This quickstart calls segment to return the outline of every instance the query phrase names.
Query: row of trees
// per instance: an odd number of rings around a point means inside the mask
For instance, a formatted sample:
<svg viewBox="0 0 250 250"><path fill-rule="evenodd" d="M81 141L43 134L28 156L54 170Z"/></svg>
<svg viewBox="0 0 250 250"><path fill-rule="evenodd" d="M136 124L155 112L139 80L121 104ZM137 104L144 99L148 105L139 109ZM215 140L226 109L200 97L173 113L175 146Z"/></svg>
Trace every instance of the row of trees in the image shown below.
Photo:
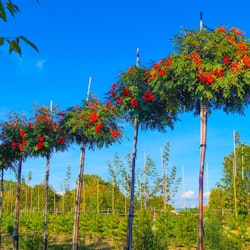
<svg viewBox="0 0 250 250"><path fill-rule="evenodd" d="M14 242L18 249L18 228L19 208L21 188L21 178L22 164L25 159L29 157L44 157L46 160L45 191L45 198L44 237L44 248L46 248L47 234L46 235L47 225L47 203L49 188L49 179L50 159L53 152L63 151L68 148L70 143L76 143L81 144L81 157L80 172L78 180L78 187L76 205L77 213L79 216L82 179L83 173L85 147L95 148L95 146L100 147L111 144L121 137L121 133L118 128L115 122L118 117L116 107L104 105L96 98L92 98L84 102L82 107L77 106L70 108L64 113L56 111L56 108L53 109L44 107L36 108L34 116L26 119L24 115L19 115L15 113L8 116L9 120L1 123L1 133L0 137L2 141L0 148L1 154L1 165L2 169L13 168L17 165L17 186L15 212ZM75 218L76 231L77 231L79 218Z"/></svg>
<svg viewBox="0 0 250 250"><path fill-rule="evenodd" d="M121 160L117 152L115 153L113 162L108 162L108 170L109 174L108 181L105 181L100 177L96 175L89 175L85 174L83 177L83 182L81 204L81 211L108 211L111 213L127 215L127 210L129 203L129 192L131 180L130 174L131 164L131 155L127 154L125 162ZM149 155L145 158L145 166L138 168L136 172L135 199L135 208L141 209L154 208L160 210L165 210L173 205L174 198L176 194L181 179L176 176L177 169L174 165L171 169L168 165L169 144L167 144L163 153L163 165L157 166ZM71 167L68 165L65 177L61 185L61 194L58 194L50 185L48 195L48 211L57 213L74 212L74 198L76 194L76 188L70 190L71 176ZM20 200L20 208L24 213L33 212L42 212L44 209L45 201L44 197L45 189L45 183L36 185L33 188L29 185L32 178L32 173L30 170L27 177L22 176L21 190L23 194ZM4 181L4 190L3 211L12 213L14 211L15 199L16 182L10 181Z"/></svg>

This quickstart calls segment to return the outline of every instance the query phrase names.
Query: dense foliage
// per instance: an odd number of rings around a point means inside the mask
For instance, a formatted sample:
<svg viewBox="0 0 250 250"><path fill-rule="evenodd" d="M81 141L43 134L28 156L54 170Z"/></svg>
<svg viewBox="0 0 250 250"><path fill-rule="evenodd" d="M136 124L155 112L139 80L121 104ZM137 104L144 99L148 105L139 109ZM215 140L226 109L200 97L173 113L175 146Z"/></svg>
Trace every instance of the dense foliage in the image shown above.
<svg viewBox="0 0 250 250"><path fill-rule="evenodd" d="M250 46L249 39L245 37L240 29L231 27L228 31L226 27L218 27L212 31L206 29L196 30L187 30L185 29L173 38L175 47L177 53L173 53L169 56L154 64L150 71L150 85L154 87L153 93L158 93L163 101L171 98L171 93L177 94L181 103L184 104L185 109L194 111L195 114L199 114L200 108L200 104L206 104L211 112L212 109L221 109L227 112L234 112L243 113L245 106L249 104L250 88Z"/></svg>
<svg viewBox="0 0 250 250"><path fill-rule="evenodd" d="M84 100L81 106L75 106L67 109L65 116L62 122L63 129L69 133L72 140L79 144L85 143L88 147L93 149L96 145L99 149L104 146L108 146L117 141L122 136L122 132L118 126L117 121L119 114L115 106L108 104L104 105L101 100L95 97L92 97L88 100Z"/></svg>
<svg viewBox="0 0 250 250"><path fill-rule="evenodd" d="M157 129L160 131L165 131L166 125L173 129L173 124L177 119L177 99L166 102L166 100L162 101L157 95L152 93L152 87L148 83L148 72L146 68L142 68L136 67L131 66L128 70L124 72L119 75L119 79L114 83L108 93L107 98L107 104L111 103L119 108L120 113L123 114L126 121L133 125L134 123L134 119L136 118L143 129Z"/></svg>

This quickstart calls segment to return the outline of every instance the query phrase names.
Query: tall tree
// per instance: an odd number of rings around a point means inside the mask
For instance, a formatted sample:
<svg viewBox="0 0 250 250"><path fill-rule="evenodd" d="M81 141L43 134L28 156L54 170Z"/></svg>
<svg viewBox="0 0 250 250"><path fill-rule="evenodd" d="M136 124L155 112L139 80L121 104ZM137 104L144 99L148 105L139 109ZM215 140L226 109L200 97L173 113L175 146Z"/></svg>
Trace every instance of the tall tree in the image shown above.
<svg viewBox="0 0 250 250"><path fill-rule="evenodd" d="M154 196L154 186L158 176L155 163L149 155L146 157L145 164L143 170L142 192L143 202L144 208L146 209L148 204L147 204L150 199Z"/></svg>
<svg viewBox="0 0 250 250"><path fill-rule="evenodd" d="M216 214L218 218L221 218L223 213L223 209L227 208L226 207L225 198L226 200L226 192L219 186L217 187L212 189L210 194L209 197L209 201L208 206L210 211L214 212Z"/></svg>
<svg viewBox="0 0 250 250"><path fill-rule="evenodd" d="M32 179L32 173L31 169L28 173L27 182L28 180L28 189L30 192L30 199L29 197L30 203L29 210L32 211L32 188L30 187L30 183Z"/></svg>
<svg viewBox="0 0 250 250"><path fill-rule="evenodd" d="M41 106L40 108L36 108L34 117L30 123L30 127L32 127L32 132L28 140L28 143L33 156L37 157L41 156L46 158L46 164L45 187L45 196L44 219L43 247L43 250L47 250L47 215L48 205L49 183L50 159L54 151L55 152L67 150L68 144L66 140L66 135L61 128L60 123L61 120L64 115L62 112L58 112L56 109L52 110L52 107L48 108L48 107Z"/></svg>
<svg viewBox="0 0 250 250"><path fill-rule="evenodd" d="M134 195L136 158L139 126L143 129L156 129L160 131L165 131L166 126L173 128L173 124L176 119L176 113L178 109L176 105L177 101L173 100L170 102L161 101L159 96L152 93L152 89L148 84L148 73L146 68L139 68L139 64L135 67L131 67L126 71L120 75L118 81L113 84L108 94L108 100L119 108L121 114L123 114L126 120L133 126L134 132L133 140L132 161L131 177L130 198L130 204L128 220L128 225L126 249L132 249L132 234L134 210Z"/></svg>
<svg viewBox="0 0 250 250"><path fill-rule="evenodd" d="M164 208L165 211L168 203L171 202L173 203L175 197L178 190L178 186L180 185L181 179L180 177L177 177L177 167L175 166L174 165L171 169L168 165L169 161L170 146L169 142L167 142L162 153L162 177L157 179L154 192L157 193L155 194L160 193L163 200Z"/></svg>
<svg viewBox="0 0 250 250"><path fill-rule="evenodd" d="M185 110L194 112L194 115L200 115L200 161L199 184L199 220L198 224L199 238L199 249L203 250L203 190L207 129L207 117L213 109L221 109L227 113L231 112L236 113L243 114L245 107L249 104L250 86L250 44L248 40L240 29L231 27L228 31L225 27L219 27L213 30L202 28L203 29L189 30L183 29L180 33L174 37L174 43L177 53L173 53L168 57L163 59L158 63L153 66L150 72L150 85L154 87L154 92L160 94L163 100L171 98L171 92L178 96L178 102L183 105Z"/></svg>
<svg viewBox="0 0 250 250"><path fill-rule="evenodd" d="M119 157L118 152L115 152L113 161L113 165L111 162L108 162L108 171L111 178L112 188L112 195L111 199L112 201L112 205L111 210L112 208L112 214L115 214L116 210L115 206L116 202L116 196L115 198L116 190L118 187L118 182L122 181L120 178L119 173L120 173L123 166L123 162L121 161Z"/></svg>
<svg viewBox="0 0 250 250"><path fill-rule="evenodd" d="M4 149L6 150L5 154L8 154L10 159L17 164L17 182L16 199L15 204L14 227L14 232L13 236L14 248L16 250L18 249L18 240L19 234L18 236L19 221L20 207L21 187L22 165L24 160L30 155L30 153L27 142L31 127L28 124L24 115L20 115L14 112L8 115L9 121L6 121L1 124L1 138L5 146Z"/></svg>
<svg viewBox="0 0 250 250"><path fill-rule="evenodd" d="M11 144L1 143L0 146L0 177L1 175L0 184L0 232L2 232L2 217L3 207L4 189L4 179L3 181L4 175L4 171L6 171L8 169L15 170L15 159L12 159L10 154L8 152L11 150L10 145ZM0 249L2 246L2 233L0 233ZM9 150L8 148L9 145Z"/></svg>
<svg viewBox="0 0 250 250"><path fill-rule="evenodd" d="M225 157L224 156L223 168L222 189L225 194L225 207L234 210L237 208L237 214L240 214L246 216L250 203L249 197L246 194L250 193L250 146L243 143L238 142L235 153L232 153ZM236 166L233 164L235 160L236 155ZM236 192L236 198L234 196L234 192ZM235 207L235 201L237 205ZM235 178L235 183L234 181ZM234 168L235 167L235 171Z"/></svg>
<svg viewBox="0 0 250 250"><path fill-rule="evenodd" d="M96 147L101 148L104 146L108 146L115 142L120 138L122 134L118 127L117 122L118 115L116 107L112 106L108 102L105 106L101 101L94 97L89 98L91 99L84 100L81 107L76 106L67 110L64 121L64 130L68 131L71 136L72 140L78 144L81 145L80 162L77 191L75 205L75 213L73 235L73 240L72 244L73 246L73 250L77 250L78 248L79 229L80 207L80 202L82 189L85 155L86 148L94 149Z"/></svg>
<svg viewBox="0 0 250 250"><path fill-rule="evenodd" d="M71 168L69 165L66 170L66 175L64 179L64 201L65 205L64 208L66 212L72 212L72 206L74 198L73 196L73 192L71 191L70 190L71 173Z"/></svg>

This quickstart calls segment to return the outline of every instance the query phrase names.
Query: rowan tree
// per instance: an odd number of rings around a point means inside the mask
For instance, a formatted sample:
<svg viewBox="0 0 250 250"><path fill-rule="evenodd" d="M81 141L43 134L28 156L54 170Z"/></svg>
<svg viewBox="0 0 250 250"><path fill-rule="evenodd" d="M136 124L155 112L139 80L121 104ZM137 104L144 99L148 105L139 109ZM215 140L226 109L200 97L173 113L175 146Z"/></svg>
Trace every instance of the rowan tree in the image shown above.
<svg viewBox="0 0 250 250"><path fill-rule="evenodd" d="M201 134L200 149L199 198L199 249L201 250L203 246L203 188L204 170L206 147L207 125L207 116L214 110L218 109L227 112L243 114L245 107L249 104L250 88L250 45L249 40L240 29L232 27L228 28L220 26L213 30L203 28L203 29L188 30L184 29L177 35L173 39L176 52L154 64L150 71L149 85L153 87L153 94L159 95L161 99L167 101L177 94L180 107L184 110L191 111L196 115L200 115L201 122L200 127Z"/></svg>

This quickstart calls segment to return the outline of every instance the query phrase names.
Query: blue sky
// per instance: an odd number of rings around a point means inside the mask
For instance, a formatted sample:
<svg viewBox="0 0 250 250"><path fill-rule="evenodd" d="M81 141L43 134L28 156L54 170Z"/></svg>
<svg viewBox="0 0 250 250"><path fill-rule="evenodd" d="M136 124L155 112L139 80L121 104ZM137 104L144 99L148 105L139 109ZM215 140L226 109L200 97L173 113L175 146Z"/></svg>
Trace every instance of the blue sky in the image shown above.
<svg viewBox="0 0 250 250"><path fill-rule="evenodd" d="M23 44L22 58L14 54L8 55L7 46L0 47L0 56L1 86L0 113L1 117L13 110L29 114L34 103L41 105L49 105L51 100L63 109L81 102L86 96L89 78L92 75L91 92L102 98L116 79L119 73L135 63L136 48L140 48L140 60L142 64L147 66L151 61L156 61L168 55L173 49L171 38L179 32L182 27L192 29L199 26L200 11L203 12L204 24L212 29L220 25L228 25L240 28L250 37L250 27L248 18L250 3L245 0L237 7L235 2L229 1L196 1L134 0L119 1L109 0L104 1L100 0L83 1L79 0L65 1L48 1L40 0L39 4L35 1L17 1L21 12L14 18L10 17L7 23L0 22L1 36L13 37L19 35L24 35L39 47L40 54ZM171 148L169 166L178 166L178 176L182 177L182 165L185 170L185 189L187 197L186 202L187 206L197 206L199 163L199 118L189 114L183 114L173 131L168 130L166 134L148 131L139 133L137 166L142 169L144 154L149 154L158 165L160 173L160 150L168 140ZM208 137L206 161L208 168L208 183L209 191L221 177L223 157L227 155L233 151L233 129L241 133L241 140L250 145L249 117L250 111L246 109L246 116L241 116L234 114L227 115L219 111L213 112L208 118ZM115 152L119 152L121 159L128 153L132 152L132 142L133 130L127 126L125 132L126 136L121 145L116 144L107 149L88 151L86 155L85 173L96 173L107 179L107 161L112 161ZM77 178L79 163L79 148L75 146L65 153L55 155L51 160L51 169L50 182L59 191L65 175L67 166L71 165L72 175L72 183ZM42 182L45 171L45 160L26 160L23 169L24 176L31 169L33 174L32 185ZM181 184L175 203L177 207L183 206L183 190ZM14 177L8 174L9 179Z"/></svg>

